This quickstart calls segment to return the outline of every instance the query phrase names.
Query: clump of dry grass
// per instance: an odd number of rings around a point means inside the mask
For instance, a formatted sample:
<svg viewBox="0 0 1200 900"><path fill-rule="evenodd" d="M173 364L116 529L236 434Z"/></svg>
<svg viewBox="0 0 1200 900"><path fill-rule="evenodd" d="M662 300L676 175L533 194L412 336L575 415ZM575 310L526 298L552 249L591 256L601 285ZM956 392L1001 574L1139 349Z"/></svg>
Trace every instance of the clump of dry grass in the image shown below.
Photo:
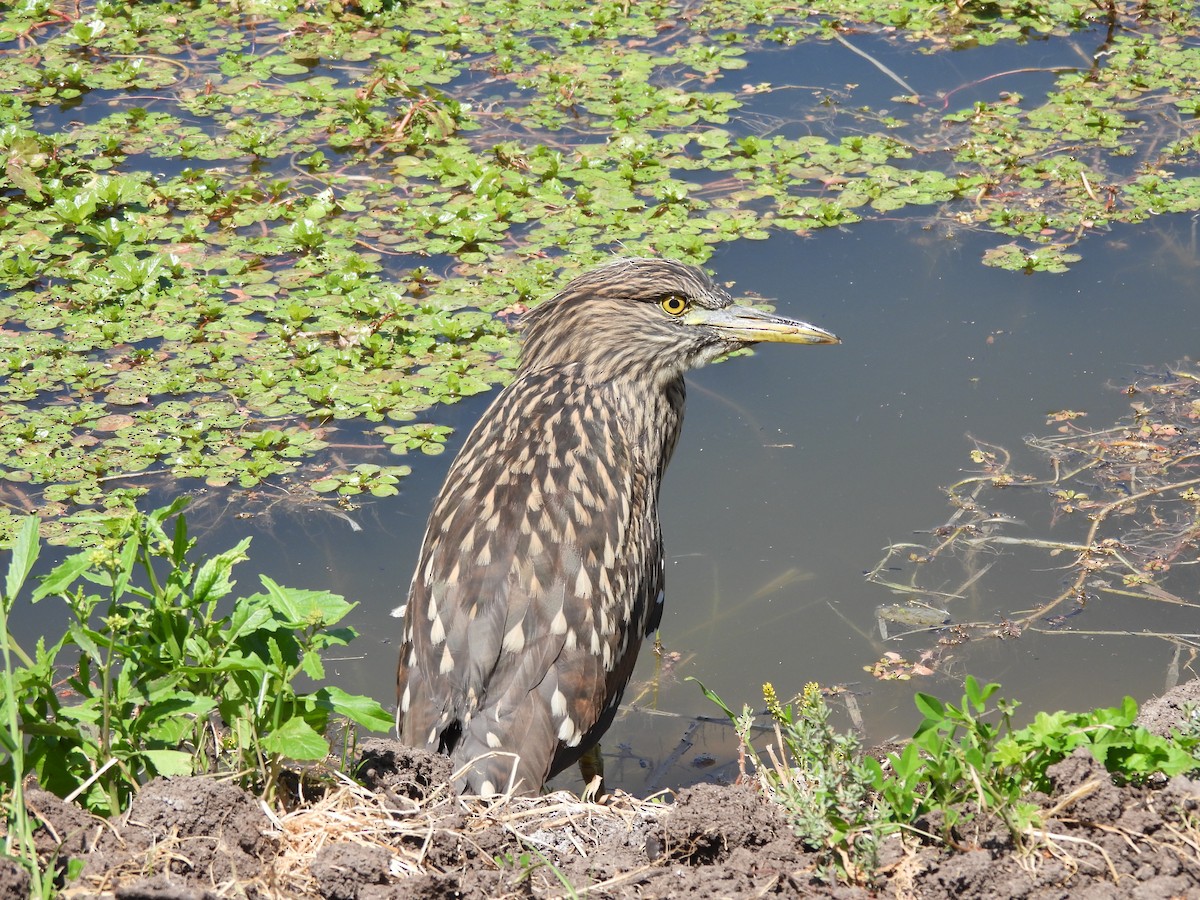
<svg viewBox="0 0 1200 900"><path fill-rule="evenodd" d="M443 784L422 799L400 798L371 790L338 773L335 786L310 804L282 815L264 808L276 829L279 842L272 889L290 897L320 896L307 864L329 844L350 843L381 848L390 853L389 874L396 879L447 871L446 847L458 847L474 851L463 855L490 861L498 871L504 862L493 859L488 847L494 847L497 831L507 836L514 857L527 850L552 869L573 860L588 860L600 850L608 850L615 838L625 840L660 821L669 808L653 798L645 801L620 792L605 797L600 804L563 791L532 798L504 794L487 798L460 796ZM434 859L433 847L442 847Z"/></svg>

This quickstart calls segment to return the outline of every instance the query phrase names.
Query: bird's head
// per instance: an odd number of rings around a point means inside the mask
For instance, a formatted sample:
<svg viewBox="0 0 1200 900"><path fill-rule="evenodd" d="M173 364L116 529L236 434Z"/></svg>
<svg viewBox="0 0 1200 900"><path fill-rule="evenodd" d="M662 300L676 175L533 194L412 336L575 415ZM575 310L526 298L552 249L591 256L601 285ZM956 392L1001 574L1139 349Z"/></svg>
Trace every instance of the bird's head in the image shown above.
<svg viewBox="0 0 1200 900"><path fill-rule="evenodd" d="M661 384L726 353L760 342L807 344L840 344L838 337L811 324L739 305L700 268L667 259L629 258L609 263L576 277L560 293L524 316L523 370L578 362L597 372L597 378L649 378Z"/></svg>

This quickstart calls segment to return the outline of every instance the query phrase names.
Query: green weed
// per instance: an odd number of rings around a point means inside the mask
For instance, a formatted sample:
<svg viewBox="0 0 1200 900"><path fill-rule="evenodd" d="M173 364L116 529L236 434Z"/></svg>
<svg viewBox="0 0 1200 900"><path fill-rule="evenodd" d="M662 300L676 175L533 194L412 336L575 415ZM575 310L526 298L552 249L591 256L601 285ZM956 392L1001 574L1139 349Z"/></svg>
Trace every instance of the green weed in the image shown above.
<svg viewBox="0 0 1200 900"><path fill-rule="evenodd" d="M31 654L14 642L6 625L16 609L23 584L38 555L36 519L26 519L13 550L3 594L4 652L0 778L17 787L31 774L46 788L103 815L123 810L137 786L156 776L228 771L272 800L285 760L320 761L331 752L325 733L335 716L384 732L393 721L376 701L327 686L301 693L294 682L302 675L319 682L325 675L320 653L354 638L353 629L334 627L354 606L329 592L286 588L262 576L262 592L233 598L232 568L245 557L249 539L200 563L190 559L195 542L189 538L180 500L165 508L107 521L108 534L96 549L70 555L42 579L23 602L36 604L54 599L65 605L68 621L64 634L51 644L42 637ZM21 815L14 796L13 815Z"/></svg>
<svg viewBox="0 0 1200 900"><path fill-rule="evenodd" d="M770 682L763 687L774 741L768 741L760 754L753 743L754 717L748 705L738 716L713 692L701 684L701 691L730 717L765 795L783 807L797 835L810 850L818 851L822 873L831 878L835 873L851 880L860 880L875 867L879 838L889 830L873 795L870 771L862 765L860 741L852 734L839 732L829 723L829 710L816 683L810 683L794 704L781 705Z"/></svg>
<svg viewBox="0 0 1200 900"><path fill-rule="evenodd" d="M902 753L888 753L885 762L862 754L858 739L831 727L828 707L815 683L807 686L795 704L781 705L770 683L763 687L774 740L760 750L754 744L755 718L748 706L737 716L715 693L701 685L704 694L730 718L766 796L783 807L798 836L821 855L828 872L849 880L869 880L880 839L898 831L915 832L959 846L967 824L985 813L1001 819L1018 848L1031 849L1041 827L1041 808L1028 798L1032 790L1051 791L1047 769L1083 746L1119 781L1141 781L1155 774L1170 776L1200 771L1200 718L1193 709L1169 740L1136 725L1137 704L1129 697L1120 706L1079 713L1038 713L1031 725L1014 729L1011 717L1019 704L996 697L999 684L982 685L968 676L960 704L947 703L922 692L914 700L924 718ZM927 831L936 822L937 835Z"/></svg>
<svg viewBox="0 0 1200 900"><path fill-rule="evenodd" d="M17 705L9 700L17 694L8 624L13 600L28 576L37 557L37 522L31 518L21 528L13 545L12 558L6 574L3 593L0 597L0 657L3 661L3 669L0 673L0 688L3 692L3 701L0 705L0 748L11 762L10 772L24 772L26 763L25 749ZM24 803L24 779L10 776L11 791L6 810L6 827L2 845L4 855L19 860L28 868L30 875L30 896L36 900L52 896L56 872L51 868L45 871L40 868L34 838L35 826Z"/></svg>

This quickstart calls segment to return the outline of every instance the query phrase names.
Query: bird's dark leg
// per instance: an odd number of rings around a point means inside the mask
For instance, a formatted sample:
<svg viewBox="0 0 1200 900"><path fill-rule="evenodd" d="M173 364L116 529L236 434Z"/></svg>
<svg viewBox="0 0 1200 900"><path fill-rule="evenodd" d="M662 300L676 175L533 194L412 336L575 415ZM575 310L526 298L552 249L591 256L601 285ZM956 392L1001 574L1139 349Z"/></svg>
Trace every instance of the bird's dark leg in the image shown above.
<svg viewBox="0 0 1200 900"><path fill-rule="evenodd" d="M595 799L607 793L604 786L603 777L603 761L600 744L596 743L580 757L578 764L585 787L584 795Z"/></svg>

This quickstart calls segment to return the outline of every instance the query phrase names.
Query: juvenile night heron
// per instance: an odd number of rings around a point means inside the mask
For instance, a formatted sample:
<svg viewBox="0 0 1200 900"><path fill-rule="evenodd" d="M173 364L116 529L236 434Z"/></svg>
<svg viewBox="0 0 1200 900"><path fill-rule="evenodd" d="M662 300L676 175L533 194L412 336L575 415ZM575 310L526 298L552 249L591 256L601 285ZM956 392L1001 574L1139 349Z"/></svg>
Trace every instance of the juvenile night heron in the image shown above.
<svg viewBox="0 0 1200 900"><path fill-rule="evenodd" d="M467 438L434 505L407 602L397 678L399 736L407 744L443 752L467 771L458 787L470 793L537 793L546 780L578 760L610 726L644 638L658 628L663 608L664 560L658 509L659 485L680 433L685 400L684 373L732 350L763 341L803 344L838 344L835 335L805 323L739 306L699 268L667 260L625 258L579 276L559 294L524 316L523 359L515 380L500 393Z"/></svg>

